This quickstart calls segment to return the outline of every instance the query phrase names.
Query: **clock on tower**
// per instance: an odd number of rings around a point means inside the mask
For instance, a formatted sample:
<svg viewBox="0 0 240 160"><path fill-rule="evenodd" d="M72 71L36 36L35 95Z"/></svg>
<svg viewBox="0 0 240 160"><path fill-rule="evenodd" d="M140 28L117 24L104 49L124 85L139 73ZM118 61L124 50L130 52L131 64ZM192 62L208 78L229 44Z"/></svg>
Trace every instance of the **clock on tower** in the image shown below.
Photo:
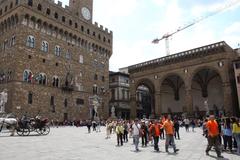
<svg viewBox="0 0 240 160"><path fill-rule="evenodd" d="M93 4L93 0L70 0L69 3L70 10L80 17L81 18L86 21L92 22L92 16Z"/></svg>

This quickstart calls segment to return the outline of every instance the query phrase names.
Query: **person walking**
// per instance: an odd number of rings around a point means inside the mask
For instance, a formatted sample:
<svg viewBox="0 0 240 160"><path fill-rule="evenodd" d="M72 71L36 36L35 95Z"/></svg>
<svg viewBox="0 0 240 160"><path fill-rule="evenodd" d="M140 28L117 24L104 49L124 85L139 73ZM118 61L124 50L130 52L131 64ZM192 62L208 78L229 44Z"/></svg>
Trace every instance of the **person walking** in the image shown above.
<svg viewBox="0 0 240 160"><path fill-rule="evenodd" d="M111 122L107 121L106 124L106 139L109 139L111 134L111 130L110 132L111 128L111 125L110 127Z"/></svg>
<svg viewBox="0 0 240 160"><path fill-rule="evenodd" d="M142 147L147 147L148 139L148 128L144 121L141 123L141 133L142 143Z"/></svg>
<svg viewBox="0 0 240 160"><path fill-rule="evenodd" d="M191 123L192 131L192 132L196 132L194 130L196 125L195 122L195 120L193 118L190 123Z"/></svg>
<svg viewBox="0 0 240 160"><path fill-rule="evenodd" d="M174 135L174 125L172 121L171 120L170 114L165 122L164 121L163 128L165 129L166 135L165 150L168 154L168 151L169 153L168 148L171 141L171 146L173 147L174 153L178 152L180 150L176 148L176 146L173 135Z"/></svg>
<svg viewBox="0 0 240 160"><path fill-rule="evenodd" d="M91 128L92 124L91 120L88 120L87 123L88 133L92 132L91 131Z"/></svg>
<svg viewBox="0 0 240 160"><path fill-rule="evenodd" d="M138 122L138 118L137 120L136 118L132 126L132 132L133 140L135 147L135 151L138 152L139 150L138 146L139 144L139 135L141 126L140 125Z"/></svg>
<svg viewBox="0 0 240 160"><path fill-rule="evenodd" d="M180 141L179 130L180 126L179 122L177 118L175 118L174 121L174 129L175 131L174 134L176 140L178 138Z"/></svg>
<svg viewBox="0 0 240 160"><path fill-rule="evenodd" d="M232 138L232 134L231 123L230 118L226 118L224 122L223 129L222 133L223 133L224 149L225 150L227 149L227 145L228 147L230 152L232 152L232 144L233 146Z"/></svg>
<svg viewBox="0 0 240 160"><path fill-rule="evenodd" d="M189 126L190 122L188 118L185 118L184 121L186 132L189 132Z"/></svg>
<svg viewBox="0 0 240 160"><path fill-rule="evenodd" d="M124 131L124 135L123 136L124 142L128 142L128 132L129 128L128 127L128 122L126 121L125 120L123 125Z"/></svg>
<svg viewBox="0 0 240 160"><path fill-rule="evenodd" d="M219 158L223 158L223 156L221 156L221 153L219 141L219 133L218 124L216 120L215 119L214 115L210 115L209 119L206 125L206 126L208 130L208 143L205 153L206 151L206 155L209 155L209 152L211 149L213 145L216 151L218 159Z"/></svg>
<svg viewBox="0 0 240 160"><path fill-rule="evenodd" d="M150 131L151 135L153 136L154 144L154 150L158 152L159 152L159 148L158 143L159 143L160 129L163 127L161 126L160 125L157 120L155 120L153 125L151 126Z"/></svg>
<svg viewBox="0 0 240 160"><path fill-rule="evenodd" d="M233 129L232 130L233 136L235 139L237 143L237 154L240 155L240 124L238 119L234 118L232 120L233 126L232 124L233 128L232 126Z"/></svg>
<svg viewBox="0 0 240 160"><path fill-rule="evenodd" d="M120 144L122 147L123 143L123 138L124 130L123 126L121 122L117 122L116 127L116 131L115 131L117 135L117 143L118 147Z"/></svg>

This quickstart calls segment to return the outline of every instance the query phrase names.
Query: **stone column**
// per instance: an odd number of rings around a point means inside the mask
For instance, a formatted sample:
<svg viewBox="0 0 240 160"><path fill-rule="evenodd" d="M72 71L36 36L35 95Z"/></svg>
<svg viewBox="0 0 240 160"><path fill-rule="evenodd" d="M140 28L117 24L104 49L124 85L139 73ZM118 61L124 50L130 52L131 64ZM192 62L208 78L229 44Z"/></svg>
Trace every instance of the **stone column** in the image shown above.
<svg viewBox="0 0 240 160"><path fill-rule="evenodd" d="M185 100L185 106L187 110L188 115L193 115L193 103L192 94L192 90L191 89L187 87L185 93L186 91Z"/></svg>
<svg viewBox="0 0 240 160"><path fill-rule="evenodd" d="M136 118L137 114L137 110L136 112L137 108L136 97L136 94L135 93L131 93L130 98L130 118L132 119Z"/></svg>
<svg viewBox="0 0 240 160"><path fill-rule="evenodd" d="M224 100L224 104L223 108L225 112L226 115L229 116L233 115L233 110L232 101L231 88L230 83L223 83L223 88Z"/></svg>
<svg viewBox="0 0 240 160"><path fill-rule="evenodd" d="M157 117L161 117L160 116L162 112L161 103L161 96L160 91L156 91L155 96L154 94L155 98L155 114Z"/></svg>

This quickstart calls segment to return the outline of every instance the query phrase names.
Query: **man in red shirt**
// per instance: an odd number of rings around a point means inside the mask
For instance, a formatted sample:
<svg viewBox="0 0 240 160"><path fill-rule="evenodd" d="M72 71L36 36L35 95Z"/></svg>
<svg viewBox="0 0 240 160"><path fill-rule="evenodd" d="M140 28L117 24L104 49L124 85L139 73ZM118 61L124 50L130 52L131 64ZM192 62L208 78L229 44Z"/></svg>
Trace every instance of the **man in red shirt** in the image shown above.
<svg viewBox="0 0 240 160"><path fill-rule="evenodd" d="M154 141L154 150L158 152L159 150L158 142L159 142L160 131L161 127L157 120L155 120L153 125L151 125L150 132L153 137Z"/></svg>
<svg viewBox="0 0 240 160"><path fill-rule="evenodd" d="M218 136L219 136L218 124L215 119L214 115L211 115L209 118L209 120L206 125L206 127L208 130L208 145L206 151L206 155L209 155L209 152L212 147L213 146L214 146L218 157L221 158L223 158L223 156L221 156L220 145Z"/></svg>

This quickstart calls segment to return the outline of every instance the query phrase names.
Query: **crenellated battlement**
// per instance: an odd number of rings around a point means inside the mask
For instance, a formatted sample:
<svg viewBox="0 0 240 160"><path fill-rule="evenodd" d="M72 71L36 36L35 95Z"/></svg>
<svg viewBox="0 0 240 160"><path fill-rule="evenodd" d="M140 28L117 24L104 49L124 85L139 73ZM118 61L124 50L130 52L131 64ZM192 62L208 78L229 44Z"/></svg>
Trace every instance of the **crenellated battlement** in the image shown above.
<svg viewBox="0 0 240 160"><path fill-rule="evenodd" d="M0 17L3 16L9 12L16 7L21 5L30 9L37 13L40 13L45 16L56 21L57 21L70 29L71 28L75 30L79 30L80 32L84 32L87 36L91 36L91 38L95 39L98 41L103 41L107 43L112 43L112 36L113 32L106 28L102 25L100 25L96 22L92 23L93 22L88 22L73 12L71 7L66 5L63 8L63 3L60 1L55 2L54 0L31 0L33 1L25 0L19 0L17 5L16 0L11 0L12 2L4 0L1 0L0 7ZM7 10L4 8L8 5ZM13 7L8 6L11 4ZM27 14L31 15L31 12ZM88 2L87 0L85 1Z"/></svg>

